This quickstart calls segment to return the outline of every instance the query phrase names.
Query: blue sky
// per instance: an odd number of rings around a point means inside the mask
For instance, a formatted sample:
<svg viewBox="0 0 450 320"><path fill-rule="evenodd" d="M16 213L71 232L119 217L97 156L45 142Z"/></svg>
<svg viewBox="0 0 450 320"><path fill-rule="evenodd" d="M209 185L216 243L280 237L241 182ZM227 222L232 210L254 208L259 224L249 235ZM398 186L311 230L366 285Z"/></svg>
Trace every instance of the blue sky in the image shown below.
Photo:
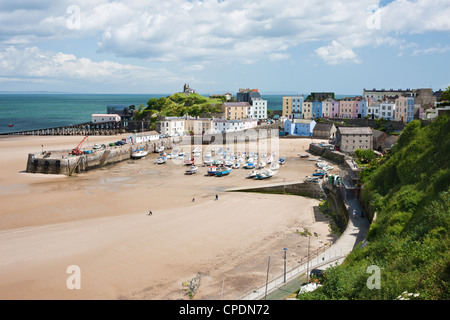
<svg viewBox="0 0 450 320"><path fill-rule="evenodd" d="M315 0L304 1L294 0L190 0L143 1L73 0L52 1L24 0L11 1L0 0L0 91L54 91L84 93L172 93L180 90L185 82L201 93L235 93L240 88L257 88L264 93L308 93L312 91L332 91L338 94L362 94L363 88L423 88L444 89L450 85L450 0L396 0L392 1L362 0L331 1Z"/></svg>

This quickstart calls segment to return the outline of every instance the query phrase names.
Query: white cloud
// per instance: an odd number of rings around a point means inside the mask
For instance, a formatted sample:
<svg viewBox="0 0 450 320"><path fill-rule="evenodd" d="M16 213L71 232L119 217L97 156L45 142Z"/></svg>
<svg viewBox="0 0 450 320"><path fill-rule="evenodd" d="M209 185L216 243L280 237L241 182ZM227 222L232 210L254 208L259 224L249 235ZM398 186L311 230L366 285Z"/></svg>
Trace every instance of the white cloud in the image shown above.
<svg viewBox="0 0 450 320"><path fill-rule="evenodd" d="M351 48L345 47L337 41L333 40L330 45L318 48L315 52L322 59L328 64L333 65L340 64L348 62L353 63L361 63L360 59L356 55Z"/></svg>
<svg viewBox="0 0 450 320"><path fill-rule="evenodd" d="M0 51L0 73L4 79L14 79L14 81L21 79L25 81L34 81L37 79L53 81L58 80L80 80L88 83L103 83L116 84L125 83L128 85L149 85L162 82L173 83L178 83L182 81L179 76L164 69L153 69L145 67L127 64L122 64L111 61L103 61L97 62L83 57L79 58L72 54L68 54L60 52L54 52L41 50L36 47L29 47L21 49L11 46Z"/></svg>
<svg viewBox="0 0 450 320"><path fill-rule="evenodd" d="M378 10L380 22L374 29L368 28L368 9L379 4L377 0L328 1L316 0L305 1L291 0L228 0L224 1L210 0L148 0L114 1L102 0L27 1L0 3L0 43L11 45L26 44L30 46L38 45L39 41L64 40L75 38L96 37L99 53L109 53L121 57L135 57L157 62L191 62L195 65L202 65L209 62L232 63L252 63L265 59L273 61L290 58L290 51L306 43L317 43L316 54L328 63L359 62L354 50L361 47L387 45L400 47L405 45L401 35L439 31L450 31L450 2L446 0L419 0L413 1L395 0ZM80 28L76 30L67 27L68 16L66 10L71 5L78 6L80 10ZM337 44L341 45L346 49L340 52Z"/></svg>
<svg viewBox="0 0 450 320"><path fill-rule="evenodd" d="M413 51L412 56L426 55L431 54L441 54L450 51L450 46L445 46L443 47L439 45L437 46L424 49L418 49Z"/></svg>

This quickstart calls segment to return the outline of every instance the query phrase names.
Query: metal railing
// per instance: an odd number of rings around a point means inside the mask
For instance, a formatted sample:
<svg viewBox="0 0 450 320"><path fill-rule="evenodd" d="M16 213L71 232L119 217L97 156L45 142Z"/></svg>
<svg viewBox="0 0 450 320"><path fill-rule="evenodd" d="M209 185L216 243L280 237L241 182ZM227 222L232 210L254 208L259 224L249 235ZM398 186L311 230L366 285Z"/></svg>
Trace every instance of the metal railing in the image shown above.
<svg viewBox="0 0 450 320"><path fill-rule="evenodd" d="M310 253L309 260L307 256L303 262L303 257L298 265L286 271L286 283L284 280L285 276L284 272L280 275L273 278L269 281L264 283L252 290L246 291L246 293L238 297L238 300L256 300L261 299L283 286L288 282L303 274L306 274L315 268L318 268L326 265L330 265L335 262L345 257L345 253L342 253L342 250L338 251L334 250L328 245L325 245Z"/></svg>

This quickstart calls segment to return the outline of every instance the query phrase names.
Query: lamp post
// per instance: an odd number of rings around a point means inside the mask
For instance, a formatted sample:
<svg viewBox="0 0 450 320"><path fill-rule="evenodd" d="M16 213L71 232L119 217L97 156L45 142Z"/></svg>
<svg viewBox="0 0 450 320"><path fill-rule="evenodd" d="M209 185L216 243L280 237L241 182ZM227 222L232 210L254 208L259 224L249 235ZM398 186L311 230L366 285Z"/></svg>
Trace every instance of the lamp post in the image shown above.
<svg viewBox="0 0 450 320"><path fill-rule="evenodd" d="M284 253L284 283L286 283L286 253L288 249L286 248L283 249Z"/></svg>

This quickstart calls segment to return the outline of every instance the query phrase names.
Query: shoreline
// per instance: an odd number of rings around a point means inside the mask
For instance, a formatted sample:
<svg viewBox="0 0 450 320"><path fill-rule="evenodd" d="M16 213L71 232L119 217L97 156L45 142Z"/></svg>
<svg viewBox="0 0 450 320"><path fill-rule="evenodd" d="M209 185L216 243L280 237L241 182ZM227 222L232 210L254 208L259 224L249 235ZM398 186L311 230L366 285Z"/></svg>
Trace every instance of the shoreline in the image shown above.
<svg viewBox="0 0 450 320"><path fill-rule="evenodd" d="M295 265L296 259L306 254L305 241L297 232L306 228L319 234L310 250L332 240L333 236L329 234L328 221L314 210L319 200L293 196L240 193L226 193L227 188L296 180L312 172L314 164L298 158L297 154L307 149L310 139L280 140L280 152L288 158L286 164L272 181L245 180L246 170L239 168L227 177L205 177L205 167L199 167L200 172L192 176L184 176L185 167L173 164L157 165L153 163L158 154L151 154L145 159L119 163L72 177L38 176L24 173L20 160L33 146L39 150L41 144L58 147L73 145L80 137L28 137L21 139L12 139L0 139L0 146L9 152L1 161L9 164L8 170L3 166L0 182L0 197L6 205L0 216L0 235L6 243L0 250L4 261L0 267L0 297L10 299L50 299L57 297L64 299L179 299L182 294L182 283L191 280L200 271L202 283L194 299L219 299L222 282L226 283L223 298L235 299L250 286L256 287L264 280L268 254L272 257L274 266L271 275L278 275L282 265L280 248L291 247L288 265ZM79 265L83 273L81 290L66 289L67 265ZM117 136L99 136L92 143L118 140ZM149 208L154 212L154 216L147 216ZM215 194L219 194L219 201L214 201Z"/></svg>

